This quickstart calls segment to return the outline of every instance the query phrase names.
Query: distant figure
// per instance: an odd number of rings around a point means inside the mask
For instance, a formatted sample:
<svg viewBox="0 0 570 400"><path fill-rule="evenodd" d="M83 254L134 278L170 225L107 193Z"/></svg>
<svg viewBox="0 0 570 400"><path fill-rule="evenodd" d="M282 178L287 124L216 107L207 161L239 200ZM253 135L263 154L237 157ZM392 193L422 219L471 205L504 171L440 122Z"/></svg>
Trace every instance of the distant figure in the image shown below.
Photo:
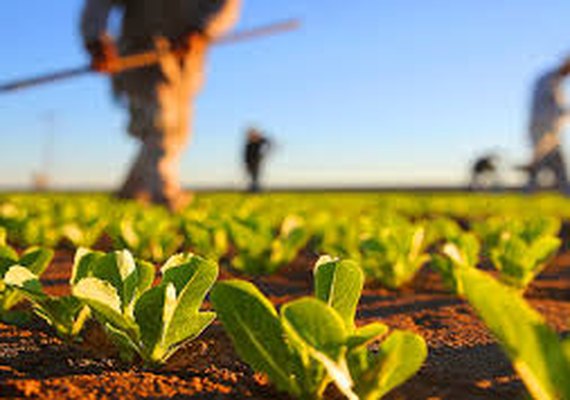
<svg viewBox="0 0 570 400"><path fill-rule="evenodd" d="M248 189L251 192L259 192L260 188L259 179L260 171L262 167L264 159L271 145L269 140L258 130L255 128L250 128L246 133L247 137L244 154L244 162L248 176L249 176L250 182Z"/></svg>
<svg viewBox="0 0 570 400"><path fill-rule="evenodd" d="M563 91L563 81L570 73L570 59L567 59L563 64L544 74L537 80L534 89L529 130L530 138L533 148L533 160L526 168L528 175L527 191L535 191L539 185L539 177L545 170L549 170L554 176L555 180L554 185L562 192L568 193L568 180L565 160L561 146L560 134L569 115Z"/></svg>
<svg viewBox="0 0 570 400"><path fill-rule="evenodd" d="M241 0L85 0L81 22L81 31L85 47L92 57L92 67L98 71L114 75L112 81L115 96L130 114L128 132L141 143L140 151L133 163L124 183L118 193L118 197L134 199L165 205L172 210L182 209L188 202L190 197L182 191L179 179L179 164L188 140L193 109L191 104L202 86L206 52L211 42L221 36L235 24L239 13ZM151 51L156 48L166 50L159 64L118 73L122 56ZM112 11L120 11L120 35L116 41L109 36L108 25ZM181 56L176 56L168 50L176 50Z"/></svg>
<svg viewBox="0 0 570 400"><path fill-rule="evenodd" d="M498 157L492 154L488 154L476 159L471 168L471 180L470 187L472 190L483 189L488 189L499 186L498 167Z"/></svg>
<svg viewBox="0 0 570 400"><path fill-rule="evenodd" d="M49 176L45 173L39 172L35 172L32 176L32 188L34 191L41 192L46 191L49 189L50 181Z"/></svg>

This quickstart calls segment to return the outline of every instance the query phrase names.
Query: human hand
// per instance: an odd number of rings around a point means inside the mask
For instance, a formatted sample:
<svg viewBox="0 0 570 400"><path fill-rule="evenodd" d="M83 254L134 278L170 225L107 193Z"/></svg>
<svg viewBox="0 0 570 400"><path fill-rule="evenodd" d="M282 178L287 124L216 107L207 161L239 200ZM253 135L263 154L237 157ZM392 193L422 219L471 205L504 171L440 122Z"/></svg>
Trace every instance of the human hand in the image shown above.
<svg viewBox="0 0 570 400"><path fill-rule="evenodd" d="M98 72L111 74L119 70L119 62L120 58L115 44L109 37L103 37L87 43L86 48L91 57L91 68Z"/></svg>
<svg viewBox="0 0 570 400"><path fill-rule="evenodd" d="M205 34L201 32L197 31L192 31L183 34L178 38L174 41L173 46L174 50L184 55L192 53L204 53L210 43L211 39Z"/></svg>

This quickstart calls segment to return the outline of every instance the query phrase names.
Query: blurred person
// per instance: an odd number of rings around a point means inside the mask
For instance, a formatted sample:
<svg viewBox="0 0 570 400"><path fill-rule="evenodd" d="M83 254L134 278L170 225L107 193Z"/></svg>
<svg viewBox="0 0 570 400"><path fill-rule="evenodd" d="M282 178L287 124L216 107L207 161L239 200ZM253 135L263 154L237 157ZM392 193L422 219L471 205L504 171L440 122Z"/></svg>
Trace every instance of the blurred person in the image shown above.
<svg viewBox="0 0 570 400"><path fill-rule="evenodd" d="M158 64L114 74L112 84L115 97L130 113L128 132L141 143L140 151L133 163L124 183L116 195L122 198L128 198L165 205L172 210L182 209L189 201L190 196L182 191L178 176L180 160L189 138L191 118L193 110L192 102L202 86L204 71L205 55L210 43L224 34L237 22L242 0L85 0L81 21L81 31L85 47L91 56L93 68L100 72L112 74L118 70L121 56L149 51L154 49L177 50L184 56L178 57L166 51ZM120 33L116 41L108 34L110 14L115 10L121 12Z"/></svg>
<svg viewBox="0 0 570 400"><path fill-rule="evenodd" d="M246 142L244 150L244 162L247 174L250 182L248 188L249 192L259 192L261 188L259 181L260 169L262 168L263 162L271 146L269 139L264 136L262 132L257 129L252 127L246 131Z"/></svg>
<svg viewBox="0 0 570 400"><path fill-rule="evenodd" d="M568 180L565 160L561 146L560 134L569 115L563 90L564 79L570 74L570 59L566 59L562 64L541 75L535 84L532 102L529 132L533 150L533 158L531 164L525 167L528 173L527 191L535 191L539 185L539 177L545 170L549 170L554 176L556 188L565 193L569 193Z"/></svg>
<svg viewBox="0 0 570 400"><path fill-rule="evenodd" d="M498 163L499 157L494 154L486 154L476 159L471 168L471 176L470 189L474 190L483 189L498 188L499 184L498 167Z"/></svg>

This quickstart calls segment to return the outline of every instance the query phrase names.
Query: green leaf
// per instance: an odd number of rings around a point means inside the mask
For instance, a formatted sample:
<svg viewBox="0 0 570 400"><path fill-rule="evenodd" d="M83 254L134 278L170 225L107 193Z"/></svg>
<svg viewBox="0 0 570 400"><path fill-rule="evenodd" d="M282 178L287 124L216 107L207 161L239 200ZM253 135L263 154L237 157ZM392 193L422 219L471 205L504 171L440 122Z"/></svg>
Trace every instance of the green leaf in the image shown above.
<svg viewBox="0 0 570 400"><path fill-rule="evenodd" d="M117 347L119 351L119 355L120 359L126 362L132 362L136 354L141 352L136 342L134 342L132 337L128 335L125 331L115 327L109 323L104 323L105 330L108 334L110 339Z"/></svg>
<svg viewBox="0 0 570 400"><path fill-rule="evenodd" d="M7 232L5 228L1 227L0 228L0 247L3 247L7 245Z"/></svg>
<svg viewBox="0 0 570 400"><path fill-rule="evenodd" d="M389 329L386 325L376 322L357 328L352 335L350 335L347 341L347 345L349 349L353 349L357 347L364 346L375 340L379 339L388 333Z"/></svg>
<svg viewBox="0 0 570 400"><path fill-rule="evenodd" d="M531 252L535 261L537 265L543 264L547 262L553 257L554 257L559 248L561 244L561 240L556 237L545 236L540 238L531 244Z"/></svg>
<svg viewBox="0 0 570 400"><path fill-rule="evenodd" d="M347 335L343 320L339 314L325 303L317 299L311 298L303 298L284 305L281 312L283 322L289 336L294 335L298 338L306 345L324 354L333 361L338 361L347 338Z"/></svg>
<svg viewBox="0 0 570 400"><path fill-rule="evenodd" d="M522 296L514 289L503 285L484 272L474 269L465 269L458 272L464 287L465 297L497 338L530 392L536 399L555 399L570 398L570 383L567 379L570 374L570 363L564 358L564 351L555 332L545 322L542 316L528 305Z"/></svg>
<svg viewBox="0 0 570 400"><path fill-rule="evenodd" d="M211 294L211 300L220 319L231 338L240 357L254 369L267 374L270 380L281 390L286 390L294 396L299 396L301 392L299 387L291 375L290 366L292 354L284 338L284 332L277 314L270 301L251 283L243 281L225 281L216 284Z"/></svg>
<svg viewBox="0 0 570 400"><path fill-rule="evenodd" d="M173 262L167 263L167 267L163 269L164 276L162 281L166 284L172 284L176 290L177 296L176 303L170 318L165 321L166 332L165 343L167 347L192 339L198 336L215 317L212 313L201 315L199 311L204 299L218 277L218 267L216 263L194 255L187 255L178 260L183 263L179 265Z"/></svg>
<svg viewBox="0 0 570 400"><path fill-rule="evenodd" d="M121 300L114 286L107 281L92 277L82 279L82 280L72 287L72 294L83 301L99 314L103 320L117 328L129 333L130 336L138 336L138 329L132 320L123 315L121 307Z"/></svg>
<svg viewBox="0 0 570 400"><path fill-rule="evenodd" d="M34 300L36 313L55 329L58 334L65 339L75 337L79 334L83 327L85 322L90 316L89 308L83 304L76 298L72 296L64 296L55 298L49 297L43 298L37 298Z"/></svg>
<svg viewBox="0 0 570 400"><path fill-rule="evenodd" d="M141 260L136 260L136 265L138 277L138 282L136 290L139 295L143 293L151 287L155 277L155 268L153 264L149 262Z"/></svg>
<svg viewBox="0 0 570 400"><path fill-rule="evenodd" d="M18 288L35 293L41 293L42 291L41 285L37 276L28 269L19 265L16 265L11 267L6 273L2 282L5 288L2 292L2 296L0 296L1 308L2 311L6 311L12 309L14 306L22 301L24 297L22 291L14 290Z"/></svg>
<svg viewBox="0 0 570 400"><path fill-rule="evenodd" d="M18 264L19 257L16 251L12 248L8 246L0 246L0 278L4 276L9 267Z"/></svg>
<svg viewBox="0 0 570 400"><path fill-rule="evenodd" d="M216 263L194 255L188 254L183 263L177 265L171 264L166 268L162 269L164 283L172 283L175 287L184 308L197 310L201 305L205 296L216 280L218 275L218 267Z"/></svg>
<svg viewBox="0 0 570 400"><path fill-rule="evenodd" d="M100 252L93 251L82 247L77 249L74 258L74 260L70 282L72 285L75 284L82 279L89 276L93 266L95 262L102 258L104 254Z"/></svg>
<svg viewBox="0 0 570 400"><path fill-rule="evenodd" d="M160 285L145 292L138 300L135 305L134 312L135 321L139 327L140 335L140 339L145 350L145 358L152 359L159 358L161 354L162 346L164 331L164 315L167 287L166 285ZM171 301L175 301L175 299L168 299Z"/></svg>
<svg viewBox="0 0 570 400"><path fill-rule="evenodd" d="M335 261L327 257L321 257L317 263L314 270L315 286L315 296L328 304L340 314L344 322L346 328L351 331L354 327L354 322L356 309L364 283L364 276L362 270L356 263L349 261Z"/></svg>
<svg viewBox="0 0 570 400"><path fill-rule="evenodd" d="M34 293L42 294L42 288L39 280L37 276L29 269L18 265L10 268L4 277L4 281L6 285L13 286L25 289L27 291Z"/></svg>
<svg viewBox="0 0 570 400"><path fill-rule="evenodd" d="M49 249L39 248L30 248L25 251L22 255L18 263L23 266L28 268L31 272L39 276L45 271L48 265L52 259L54 254L53 250Z"/></svg>
<svg viewBox="0 0 570 400"><path fill-rule="evenodd" d="M111 252L96 259L90 268L91 270L90 275L94 277L107 282L113 286L117 292L121 301L121 309L123 314L131 314L134 303L141 293L137 290L139 287L148 285L149 274L147 265L138 263L144 267L143 276L144 285L141 284L141 277L136 263L131 253L127 250Z"/></svg>
<svg viewBox="0 0 570 400"><path fill-rule="evenodd" d="M26 268L17 266L11 268L5 276L6 284L12 287L26 298L33 303L35 312L56 330L57 334L66 339L76 336L82 328L85 321L89 316L88 308L81 303L77 298L71 296L55 297L50 297L43 292L41 285L36 275L32 273Z"/></svg>
<svg viewBox="0 0 570 400"><path fill-rule="evenodd" d="M281 320L288 339L298 358L298 362L295 366L294 372L300 384L303 396L309 398L320 398L330 380L327 376L327 369L330 374L340 374L346 379L338 378L344 382L351 382L347 368L342 368L344 349L346 338L346 330L341 317L334 309L320 300L313 298L304 298L284 305L281 311Z"/></svg>
<svg viewBox="0 0 570 400"><path fill-rule="evenodd" d="M407 380L417 372L427 357L427 345L421 336L409 332L399 331L395 331L383 342L379 349L377 354L369 358L369 364L366 370L357 370L354 374L355 386L354 390L362 400L373 399L378 399L382 397L387 393Z"/></svg>

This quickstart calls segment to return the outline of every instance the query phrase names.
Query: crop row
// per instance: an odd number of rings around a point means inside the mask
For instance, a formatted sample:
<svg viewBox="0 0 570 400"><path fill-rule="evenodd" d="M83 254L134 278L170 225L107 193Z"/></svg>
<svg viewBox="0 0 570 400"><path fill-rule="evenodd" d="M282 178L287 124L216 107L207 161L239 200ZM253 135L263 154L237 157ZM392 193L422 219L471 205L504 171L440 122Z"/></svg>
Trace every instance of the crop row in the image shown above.
<svg viewBox="0 0 570 400"><path fill-rule="evenodd" d="M39 246L50 248L62 246L110 249L128 249L138 258L153 262L163 262L178 252L191 252L249 275L270 274L291 263L303 252L310 254L329 254L336 257L353 259L361 265L368 279L390 288L397 288L411 281L422 265L430 262L440 269L445 268L440 259L431 257L434 248L446 241L469 243L476 264L480 262L489 263L497 269L505 282L524 289L555 254L562 242L557 237L561 227L560 218L543 213L539 215L512 213L494 214L475 217L467 225L459 218L437 213L440 208L437 198L425 200L415 212L401 205L406 198L388 201L381 197L345 199L340 198L338 204L322 202L320 198L282 197L274 199L242 198L205 199L181 215L172 215L160 208L143 208L136 204L119 202L104 197L84 198L17 196L0 199L0 229L5 229L8 242L20 248ZM463 197L450 204L478 205L478 201ZM544 200L538 198L535 205L545 207ZM512 200L503 204L517 205ZM495 204L488 199L483 204Z"/></svg>
<svg viewBox="0 0 570 400"><path fill-rule="evenodd" d="M105 253L81 248L76 252L70 283L72 295L60 297L45 294L39 278L50 262L53 252L47 249L31 248L20 255L5 243L0 248L0 293L1 315L5 321L21 322L29 311L13 308L25 299L33 305L32 311L49 323L60 337L70 341L79 341L88 318L97 321L117 348L122 359L129 362L138 358L151 365L162 364L180 347L196 337L218 316L242 360L258 371L265 373L278 389L302 399L319 399L329 384L334 384L348 399L377 399L404 382L418 371L427 356L426 342L418 335L400 330L391 331L380 321L358 327L353 320L364 283L363 269L355 261L343 261L327 256L321 257L314 267L314 295L283 304L278 312L267 298L251 283L239 280L217 282L218 264L192 254L177 254L160 267L161 281L153 285L155 269L152 264L134 258L128 250ZM531 395L537 399L555 399L570 398L570 339L562 340L525 301L520 290L506 285L476 267L472 236L464 235L457 240L445 242L437 255L437 267L449 289L469 302L499 340ZM203 302L213 285L210 298L214 310L203 311ZM371 343L380 343L371 351Z"/></svg>

